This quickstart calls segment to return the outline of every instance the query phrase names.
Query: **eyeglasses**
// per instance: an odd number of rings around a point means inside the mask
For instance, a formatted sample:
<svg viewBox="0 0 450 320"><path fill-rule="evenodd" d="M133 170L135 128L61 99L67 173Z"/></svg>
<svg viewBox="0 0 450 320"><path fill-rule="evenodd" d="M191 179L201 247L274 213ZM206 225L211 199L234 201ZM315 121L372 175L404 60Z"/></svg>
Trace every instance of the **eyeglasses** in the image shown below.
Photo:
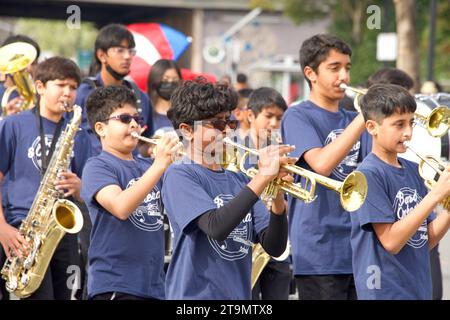
<svg viewBox="0 0 450 320"><path fill-rule="evenodd" d="M224 131L226 128L226 126L233 130L237 128L238 122L238 120L230 120L232 119L225 120L217 119L213 119L211 120L201 120L201 125L209 125L216 129L220 131Z"/></svg>
<svg viewBox="0 0 450 320"><path fill-rule="evenodd" d="M143 126L144 124L144 120L142 116L138 115L134 115L134 116L127 114L121 114L119 115L113 116L111 117L101 121L102 122L104 122L110 120L118 120L125 124L130 124L133 119L138 125Z"/></svg>
<svg viewBox="0 0 450 320"><path fill-rule="evenodd" d="M116 46L108 48L115 53L115 54L122 55L124 55L127 51L131 56L135 56L136 54L136 49L134 48L129 48L121 46Z"/></svg>

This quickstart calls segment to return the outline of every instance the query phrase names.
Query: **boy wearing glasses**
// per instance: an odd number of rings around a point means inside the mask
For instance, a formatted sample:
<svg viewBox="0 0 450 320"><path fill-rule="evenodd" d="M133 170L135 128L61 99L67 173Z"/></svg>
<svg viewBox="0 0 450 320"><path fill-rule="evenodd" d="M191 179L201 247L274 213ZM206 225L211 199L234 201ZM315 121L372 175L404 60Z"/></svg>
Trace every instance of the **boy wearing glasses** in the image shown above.
<svg viewBox="0 0 450 320"><path fill-rule="evenodd" d="M236 121L229 120L232 111L237 105L237 94L232 88L222 84L214 85L201 79L193 81L187 81L177 88L172 95L172 105L168 112L168 117L179 132L185 144L186 155L181 162L170 167L164 177L162 195L164 204L170 220L174 235L172 260L169 266L166 281L166 299L214 299L231 300L251 298L251 290L252 244L259 241L269 254L277 256L283 252L287 239L287 223L283 195L279 194L273 204L270 214L258 197L270 181L279 175L284 176L286 172L280 172L280 165L293 160L285 155L294 148L284 145L271 147L260 150L259 172L250 182L243 174L225 170L213 158L222 153L226 131L236 128Z"/></svg>
<svg viewBox="0 0 450 320"><path fill-rule="evenodd" d="M130 71L132 60L136 53L134 39L132 34L125 26L118 24L109 24L101 29L95 41L95 52L91 67L90 74L95 76L84 79L78 90L76 103L83 108L83 117L81 127L88 132L93 155L98 155L102 151L102 147L95 133L95 129L90 127L87 118L87 114L85 106L88 96L95 88L106 87L112 85L124 85L131 89L137 98L137 107L138 111L144 120L144 126L141 128L147 128L143 135L150 137L153 133L152 107L148 97L144 92L139 89L133 81L125 79ZM87 259L87 250L89 246L89 238L91 226L86 207L83 205L80 207L85 217L86 222L81 232L79 233L82 256L85 262ZM83 278L83 283L87 282Z"/></svg>
<svg viewBox="0 0 450 320"><path fill-rule="evenodd" d="M179 146L177 137L164 136L158 145L154 161L134 156L133 152L138 142L131 134L141 132L143 121L137 110L137 103L134 94L124 86L109 86L96 89L89 97L86 103L89 123L99 138L102 146L102 153L89 159L83 172L85 178L82 185L82 196L87 205L93 226L89 251L88 288L88 298L96 300L126 300L164 299L164 249L163 210L160 197L161 183L160 178L172 161L172 156Z"/></svg>
<svg viewBox="0 0 450 320"><path fill-rule="evenodd" d="M77 88L81 80L80 71L76 64L68 59L60 57L52 57L37 65L34 76L36 89L38 94L38 102L34 108L4 119L0 131L0 185L4 176L8 174L7 194L4 213L0 203L0 241L7 256L14 254L20 257L30 246L18 230L23 220L27 215L35 198L42 179L49 165L52 156L57 147L57 143L67 124L63 116L66 111L65 105L72 106L75 100ZM73 266L79 264L77 235L67 233L60 242L53 256L41 285L28 299L37 300L70 300L72 289L67 286L73 274ZM80 199L81 175L84 164L90 155L90 150L87 136L84 131L79 131L76 136L73 151L73 157L70 163L70 170L59 173L60 180L55 183L57 189L61 190L61 195L72 201L76 199Z"/></svg>
<svg viewBox="0 0 450 320"><path fill-rule="evenodd" d="M247 115L250 128L248 136L244 140L244 144L253 149L261 149L271 144L279 144L281 136L280 129L282 116L287 109L287 104L279 92L272 88L266 87L262 87L253 91L249 98ZM267 265L263 270L258 280L253 289L252 294L254 300L288 300L289 296L289 286L291 278L291 274L289 260L281 261L271 259ZM246 169L257 166L257 158L249 156L246 162Z"/></svg>
<svg viewBox="0 0 450 320"><path fill-rule="evenodd" d="M90 128L86 116L86 111L85 104L89 95L95 88L112 85L124 85L131 89L137 98L137 106L138 112L142 115L146 129L144 135L150 137L153 133L151 104L147 95L137 87L135 83L124 78L129 74L133 57L136 55L135 42L132 34L125 26L118 24L109 24L101 29L95 41L95 52L94 59L91 66L90 74L95 76L84 79L78 90L76 104L80 105L83 109L83 118L82 127L90 133L91 142L93 147L94 154L100 153L102 148L94 132L94 128Z"/></svg>

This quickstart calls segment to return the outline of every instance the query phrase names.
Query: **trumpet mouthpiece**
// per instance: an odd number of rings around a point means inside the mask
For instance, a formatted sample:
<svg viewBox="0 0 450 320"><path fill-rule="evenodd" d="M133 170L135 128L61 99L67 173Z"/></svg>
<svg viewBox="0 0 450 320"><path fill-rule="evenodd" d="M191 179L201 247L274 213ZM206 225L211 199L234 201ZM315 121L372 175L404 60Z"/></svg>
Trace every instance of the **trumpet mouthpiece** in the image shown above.
<svg viewBox="0 0 450 320"><path fill-rule="evenodd" d="M347 84L343 83L342 82L339 86L341 89L346 90L348 88Z"/></svg>
<svg viewBox="0 0 450 320"><path fill-rule="evenodd" d="M137 132L133 131L132 133L131 131L131 136L134 138L139 138L139 134Z"/></svg>

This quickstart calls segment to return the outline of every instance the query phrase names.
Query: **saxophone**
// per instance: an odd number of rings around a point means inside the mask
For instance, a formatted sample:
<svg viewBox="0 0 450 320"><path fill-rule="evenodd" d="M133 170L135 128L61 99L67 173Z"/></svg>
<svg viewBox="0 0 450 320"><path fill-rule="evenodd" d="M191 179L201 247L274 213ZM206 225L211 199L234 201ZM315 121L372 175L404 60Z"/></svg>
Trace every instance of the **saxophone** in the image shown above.
<svg viewBox="0 0 450 320"><path fill-rule="evenodd" d="M30 210L20 226L19 231L26 240L30 248L25 255L20 258L14 255L6 261L1 271L2 276L6 281L6 289L21 299L28 297L36 291L40 286L54 252L65 233L76 233L80 231L83 225L83 219L80 209L72 202L61 198L61 193L56 189L54 184L57 180L59 172L67 170L69 166L71 154L73 150L74 139L81 122L81 107L75 105L73 118L60 137L57 144L57 148L52 156L48 167L42 179L36 196Z"/></svg>

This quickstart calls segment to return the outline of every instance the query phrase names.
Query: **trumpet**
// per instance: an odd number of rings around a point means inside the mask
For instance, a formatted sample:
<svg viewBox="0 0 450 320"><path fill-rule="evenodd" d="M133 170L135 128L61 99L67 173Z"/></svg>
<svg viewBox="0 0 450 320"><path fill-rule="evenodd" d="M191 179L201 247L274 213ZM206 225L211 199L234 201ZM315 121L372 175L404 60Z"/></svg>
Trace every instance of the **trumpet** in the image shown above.
<svg viewBox="0 0 450 320"><path fill-rule="evenodd" d="M412 149L409 142L406 141L402 144L417 156L420 160L418 168L419 174L423 179L426 186L430 191L436 183L436 180L427 178L424 172L424 165L426 164L436 172L440 176L446 168L445 164L434 156L430 155L423 155L419 153ZM450 210L450 197L445 198L441 204L446 210Z"/></svg>
<svg viewBox="0 0 450 320"><path fill-rule="evenodd" d="M331 179L318 174L295 165L286 164L282 166L290 172L305 178L305 187L298 183L293 183L278 179L274 179L274 187L277 192L280 189L294 197L302 200L307 203L314 201L316 197L315 193L316 183L318 183L325 187L335 191L339 194L342 207L347 211L351 212L359 209L364 202L367 195L367 182L364 174L358 171L354 171L348 175L343 182ZM248 152L250 154L259 155L258 151L239 144L226 137L223 141L226 143ZM252 179L258 172L254 167L247 170L242 166L243 161L241 158L241 170Z"/></svg>
<svg viewBox="0 0 450 320"><path fill-rule="evenodd" d="M428 114L423 114L417 111L415 113L415 117L418 123L425 128L432 137L441 137L446 134L450 126L450 108L444 105L440 105L435 108ZM355 93L354 104L356 110L360 113L361 111L359 100L362 95L366 94L368 89L360 89L349 86L344 83L340 83L340 89L351 91Z"/></svg>
<svg viewBox="0 0 450 320"><path fill-rule="evenodd" d="M339 86L340 88L344 90L348 90L354 93L355 93L354 102L354 106L358 113L361 113L361 109L360 107L359 100L362 96L366 94L368 89L361 89L349 86L347 84L343 83L342 82Z"/></svg>
<svg viewBox="0 0 450 320"><path fill-rule="evenodd" d="M161 138L161 136L156 136L153 138L149 138L139 135L138 133L133 131L131 134L132 137L142 141L156 145L158 144ZM181 157L185 156L186 154L185 150L178 149L176 156Z"/></svg>

